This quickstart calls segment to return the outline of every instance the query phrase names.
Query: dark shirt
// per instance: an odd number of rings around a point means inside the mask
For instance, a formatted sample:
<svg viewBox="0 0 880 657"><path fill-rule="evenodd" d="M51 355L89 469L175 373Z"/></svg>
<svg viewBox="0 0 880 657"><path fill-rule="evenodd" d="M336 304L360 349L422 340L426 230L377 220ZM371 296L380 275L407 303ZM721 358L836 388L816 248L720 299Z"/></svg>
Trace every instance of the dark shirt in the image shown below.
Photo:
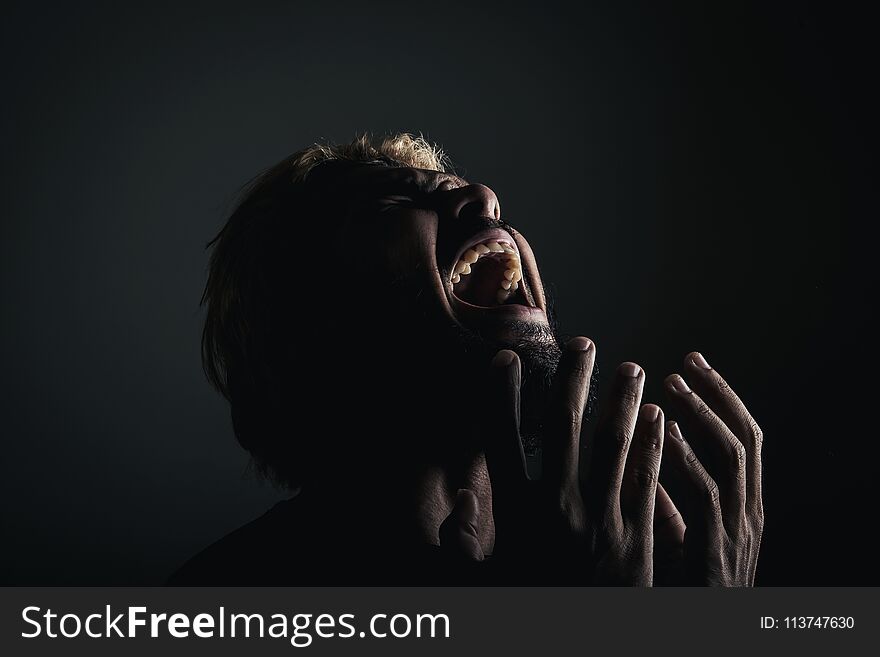
<svg viewBox="0 0 880 657"><path fill-rule="evenodd" d="M296 497L276 504L266 513L215 542L191 558L168 579L168 584L174 586L298 586L321 585L438 585L458 583L474 583L475 564L449 563L438 547L429 545L399 549L388 548L387 543L380 545L376 532L382 532L384 527L376 526L373 532L363 532L359 539L346 541L328 539L326 532L316 529L325 526Z"/></svg>

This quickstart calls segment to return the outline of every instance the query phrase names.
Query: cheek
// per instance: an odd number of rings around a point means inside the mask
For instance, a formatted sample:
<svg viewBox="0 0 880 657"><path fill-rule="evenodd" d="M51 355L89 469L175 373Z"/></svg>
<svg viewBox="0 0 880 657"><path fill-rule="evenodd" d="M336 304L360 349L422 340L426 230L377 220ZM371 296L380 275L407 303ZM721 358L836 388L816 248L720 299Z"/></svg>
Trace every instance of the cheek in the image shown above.
<svg viewBox="0 0 880 657"><path fill-rule="evenodd" d="M371 281L375 284L385 284L403 279L424 278L427 282L433 275L436 259L435 255L438 220L436 213L424 209L408 208L395 208L358 221L351 221L341 228L334 249L343 265L339 268L354 279Z"/></svg>
<svg viewBox="0 0 880 657"><path fill-rule="evenodd" d="M375 253L380 255L381 268L396 277L424 274L430 275L435 267L436 231L436 216L432 212L416 211L399 214L377 231L373 239L377 241Z"/></svg>

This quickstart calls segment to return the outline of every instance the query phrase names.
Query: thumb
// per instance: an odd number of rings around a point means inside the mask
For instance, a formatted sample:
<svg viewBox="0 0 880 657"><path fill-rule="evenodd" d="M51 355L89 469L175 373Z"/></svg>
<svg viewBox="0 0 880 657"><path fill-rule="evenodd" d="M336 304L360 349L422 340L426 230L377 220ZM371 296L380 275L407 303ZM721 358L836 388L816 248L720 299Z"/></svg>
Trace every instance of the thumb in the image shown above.
<svg viewBox="0 0 880 657"><path fill-rule="evenodd" d="M475 494L467 489L460 489L457 493L455 504L452 511L439 528L440 547L448 555L457 559L463 559L475 561L483 561L484 555L478 537L477 528L480 516L479 504Z"/></svg>

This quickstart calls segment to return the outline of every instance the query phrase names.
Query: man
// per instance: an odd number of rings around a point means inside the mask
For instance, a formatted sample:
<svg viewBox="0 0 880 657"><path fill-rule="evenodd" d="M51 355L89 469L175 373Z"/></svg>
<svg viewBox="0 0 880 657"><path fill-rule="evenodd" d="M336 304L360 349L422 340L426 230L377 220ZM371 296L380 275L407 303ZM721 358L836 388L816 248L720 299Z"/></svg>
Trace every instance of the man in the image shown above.
<svg viewBox="0 0 880 657"><path fill-rule="evenodd" d="M640 405L645 373L634 363L622 363L613 374L612 396L603 402L595 430L580 440L597 350L590 340L579 336L563 343L556 329L535 258L525 238L505 221L493 190L450 174L443 153L420 138L402 134L376 141L364 136L347 145L317 145L297 153L255 180L215 241L204 300L208 308L202 350L208 376L229 399L236 436L263 471L295 496L197 555L171 579L181 584L427 584L431 583L666 584L752 585L762 530L760 430L738 398L699 353L686 356L683 374L668 377L669 411L687 431L653 404ZM661 455L686 517L687 528L666 490L658 484Z"/></svg>

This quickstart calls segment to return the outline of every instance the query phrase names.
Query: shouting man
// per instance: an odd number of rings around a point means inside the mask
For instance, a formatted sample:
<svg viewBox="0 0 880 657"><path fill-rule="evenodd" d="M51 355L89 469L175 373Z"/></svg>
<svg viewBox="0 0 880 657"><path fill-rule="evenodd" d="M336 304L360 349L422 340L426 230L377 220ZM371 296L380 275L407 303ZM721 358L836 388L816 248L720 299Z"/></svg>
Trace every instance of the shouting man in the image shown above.
<svg viewBox="0 0 880 657"><path fill-rule="evenodd" d="M494 191L451 174L443 153L422 139L403 134L379 140L363 137L345 145L317 145L296 153L255 180L212 245L202 352L208 376L230 401L235 435L262 470L294 496L203 551L171 578L176 584L395 584L466 583L752 585L762 531L760 430L734 392L698 352L685 357L683 373L667 377L668 411L640 401L646 373L635 363L623 363L614 371L611 396L600 403L596 426L581 437L591 399L596 346L587 338L560 339L530 244L505 219ZM661 460L671 495L658 483Z"/></svg>

